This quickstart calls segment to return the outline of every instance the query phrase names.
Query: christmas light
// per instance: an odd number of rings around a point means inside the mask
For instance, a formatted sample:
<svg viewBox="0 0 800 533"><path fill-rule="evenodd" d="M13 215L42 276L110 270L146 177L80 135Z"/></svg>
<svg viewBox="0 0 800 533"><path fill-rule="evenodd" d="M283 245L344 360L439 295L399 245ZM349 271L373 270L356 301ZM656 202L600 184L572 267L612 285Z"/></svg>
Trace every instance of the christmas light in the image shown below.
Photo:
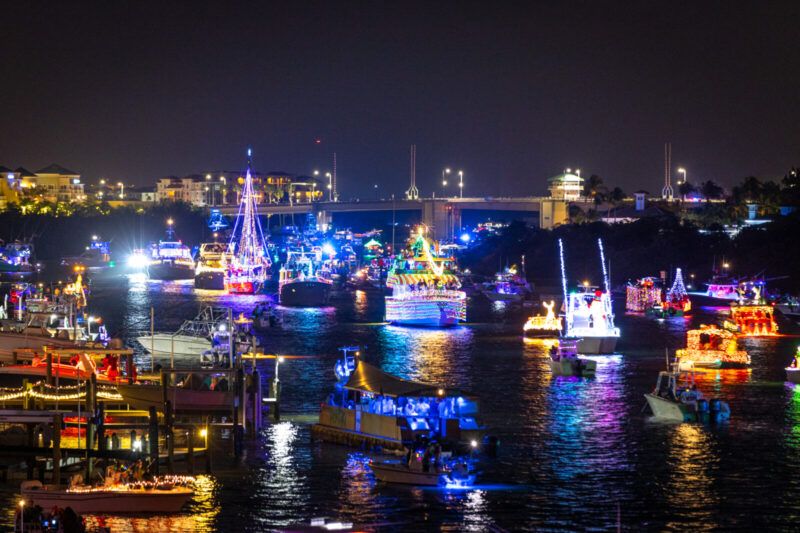
<svg viewBox="0 0 800 533"><path fill-rule="evenodd" d="M687 348L677 350L676 355L681 363L690 361L694 366L719 368L726 366L745 366L750 364L751 360L746 351L738 349L736 336L728 331L713 326L701 325L699 329L687 330Z"/></svg>
<svg viewBox="0 0 800 533"><path fill-rule="evenodd" d="M626 287L626 311L643 312L653 308L661 303L662 299L662 290L659 279L650 277L639 279L635 284L628 283Z"/></svg>

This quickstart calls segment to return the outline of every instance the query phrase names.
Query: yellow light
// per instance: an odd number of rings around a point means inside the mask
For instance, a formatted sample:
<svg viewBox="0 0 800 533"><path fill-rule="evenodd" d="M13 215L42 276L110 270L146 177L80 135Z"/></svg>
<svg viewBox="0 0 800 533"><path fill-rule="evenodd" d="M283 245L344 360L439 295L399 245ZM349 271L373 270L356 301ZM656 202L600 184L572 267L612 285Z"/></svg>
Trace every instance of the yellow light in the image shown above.
<svg viewBox="0 0 800 533"><path fill-rule="evenodd" d="M278 362L280 363L284 363L285 359L283 356L279 356L278 358Z"/></svg>
<svg viewBox="0 0 800 533"><path fill-rule="evenodd" d="M439 396L443 396L445 392L444 389L439 388L437 392Z"/></svg>
<svg viewBox="0 0 800 533"><path fill-rule="evenodd" d="M24 507L26 505L26 501L23 499L19 501L19 505L20 507Z"/></svg>
<svg viewBox="0 0 800 533"><path fill-rule="evenodd" d="M167 224L171 226L172 224L173 226L174 222L172 218L170 218L167 220Z"/></svg>
<svg viewBox="0 0 800 533"><path fill-rule="evenodd" d="M730 266L730 264L726 262L724 263L723 264L723 268L728 269Z"/></svg>
<svg viewBox="0 0 800 533"><path fill-rule="evenodd" d="M586 287L590 286L589 285L589 281L588 280L584 280L583 282L583 286Z"/></svg>
<svg viewBox="0 0 800 533"><path fill-rule="evenodd" d="M208 432L206 428L204 428L200 430L200 436L204 438L207 437Z"/></svg>

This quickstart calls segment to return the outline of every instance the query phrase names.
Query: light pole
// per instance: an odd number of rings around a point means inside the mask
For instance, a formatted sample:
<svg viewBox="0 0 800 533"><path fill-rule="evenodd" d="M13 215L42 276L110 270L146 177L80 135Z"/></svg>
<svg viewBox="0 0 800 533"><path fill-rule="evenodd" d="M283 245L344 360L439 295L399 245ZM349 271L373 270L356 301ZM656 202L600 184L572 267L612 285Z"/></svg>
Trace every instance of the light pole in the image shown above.
<svg viewBox="0 0 800 533"><path fill-rule="evenodd" d="M376 197L375 198L377 202L379 200L378 185L378 184L374 184L374 188Z"/></svg>
<svg viewBox="0 0 800 533"><path fill-rule="evenodd" d="M222 204L225 205L227 200L226 196L226 180L225 176L220 176L220 180L223 184L221 200Z"/></svg>
<svg viewBox="0 0 800 533"><path fill-rule="evenodd" d="M682 180L679 181L678 184L686 183L687 179L687 171L685 168L681 167L677 169L677 173L682 174Z"/></svg>
<svg viewBox="0 0 800 533"><path fill-rule="evenodd" d="M124 199L124 183L118 181L117 186L120 187L120 192L119 197L120 199Z"/></svg>
<svg viewBox="0 0 800 533"><path fill-rule="evenodd" d="M459 170L458 172L459 178L459 197L463 199L463 188L464 184L463 183L463 170Z"/></svg>
<svg viewBox="0 0 800 533"><path fill-rule="evenodd" d="M25 500L23 499L19 501L20 511L20 533L24 533L24 508L26 504Z"/></svg>
<svg viewBox="0 0 800 533"><path fill-rule="evenodd" d="M446 185L447 187L447 182L446 175L448 175L452 172L450 168L444 168L442 172L442 197L444 198L446 197L445 190Z"/></svg>
<svg viewBox="0 0 800 533"><path fill-rule="evenodd" d="M332 202L333 200L332 179L332 175L330 172L326 172L325 176L329 179L328 180L327 188L329 192L329 201Z"/></svg>

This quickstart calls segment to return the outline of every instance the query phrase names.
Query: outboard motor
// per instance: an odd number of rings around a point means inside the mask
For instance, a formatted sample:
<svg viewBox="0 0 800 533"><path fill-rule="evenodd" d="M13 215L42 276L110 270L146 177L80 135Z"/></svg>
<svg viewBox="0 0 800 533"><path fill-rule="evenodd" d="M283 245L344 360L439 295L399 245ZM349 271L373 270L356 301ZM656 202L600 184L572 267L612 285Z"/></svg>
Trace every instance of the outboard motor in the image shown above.
<svg viewBox="0 0 800 533"><path fill-rule="evenodd" d="M704 399L699 399L696 403L696 408L699 413L704 413L708 412L709 408L708 401Z"/></svg>

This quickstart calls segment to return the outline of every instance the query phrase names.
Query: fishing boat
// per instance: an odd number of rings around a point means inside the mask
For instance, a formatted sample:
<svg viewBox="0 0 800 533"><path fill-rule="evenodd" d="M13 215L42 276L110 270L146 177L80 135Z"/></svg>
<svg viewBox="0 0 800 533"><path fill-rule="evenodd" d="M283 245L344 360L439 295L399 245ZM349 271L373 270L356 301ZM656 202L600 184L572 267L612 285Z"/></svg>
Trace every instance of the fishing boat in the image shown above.
<svg viewBox="0 0 800 533"><path fill-rule="evenodd" d="M677 356L681 364L696 367L723 368L748 367L751 362L749 354L745 351L738 348L736 336L727 330L712 326L702 325L697 329L688 330L686 334L686 348L677 350Z"/></svg>
<svg viewBox="0 0 800 533"><path fill-rule="evenodd" d="M411 456L409 461L394 460L370 461L369 465L377 480L384 483L420 486L435 486L449 488L468 488L474 485L476 478L475 472L470 469L469 462L464 459L452 459L448 457L443 459L440 465L430 466L426 469L423 462L423 457L421 453L415 452Z"/></svg>
<svg viewBox="0 0 800 533"><path fill-rule="evenodd" d="M386 373L374 366L358 359L358 347L342 348L343 356L335 365L337 381L334 391L321 406L318 424L312 427L313 436L321 440L354 445L378 445L388 449L401 449L421 438L434 439L441 443L470 448L472 441L480 442L486 429L478 423L478 399L468 393L441 385L409 381Z"/></svg>
<svg viewBox="0 0 800 533"><path fill-rule="evenodd" d="M550 353L550 359L548 363L554 376L565 376L588 377L594 376L596 372L597 362L593 360L578 357L578 341L574 339L561 339L557 346L553 346Z"/></svg>
<svg viewBox="0 0 800 533"><path fill-rule="evenodd" d="M196 288L212 290L225 290L225 277L229 258L227 252L227 246L223 243L214 242L212 243L204 243L200 245L195 269L194 284Z"/></svg>
<svg viewBox="0 0 800 533"><path fill-rule="evenodd" d="M718 399L707 400L697 388L695 381L695 373L693 367L686 368L676 362L669 371L660 371L658 377L655 389L651 392L644 395L649 406L655 418L677 422L710 421L718 422L728 420L730 416L730 409L727 403Z"/></svg>
<svg viewBox="0 0 800 533"><path fill-rule="evenodd" d="M789 366L785 368L786 374L786 380L791 383L800 384L800 346L796 349L796 353L791 362Z"/></svg>
<svg viewBox="0 0 800 533"><path fill-rule="evenodd" d="M257 196L253 188L251 168L251 161L252 149L247 149L248 161L237 218L228 248L232 255L226 269L224 279L224 287L227 292L233 294L253 294L259 292L265 283L270 265L270 261L266 243L258 214ZM237 231L240 227L240 232L237 239Z"/></svg>
<svg viewBox="0 0 800 533"><path fill-rule="evenodd" d="M591 286L586 282L577 289L567 294L567 286L564 263L563 244L559 238L559 247L565 307L565 330L562 336L567 339L578 339L578 352L582 354L608 354L613 353L620 335L620 329L614 325L614 315L612 307L609 283L602 242L599 238L598 242L604 283L604 289Z"/></svg>
<svg viewBox="0 0 800 533"><path fill-rule="evenodd" d="M494 280L483 284L483 288L482 292L490 301L513 302L519 302L526 298L530 293L530 285L525 278L525 257L523 254L522 259L522 272L519 273L516 266L507 267L501 272L497 273Z"/></svg>
<svg viewBox="0 0 800 533"><path fill-rule="evenodd" d="M318 265L315 261L317 255L312 252L295 251L291 250L287 254L287 260L280 270L279 277L279 300L281 305L301 307L321 307L327 305L329 302L332 285L331 279L322 275L318 270Z"/></svg>
<svg viewBox="0 0 800 533"><path fill-rule="evenodd" d="M215 348L223 351L227 350L227 345L233 325L229 323L229 310L224 308L205 307L194 319L185 321L178 330L172 333L156 333L137 337L137 341L146 351L158 356L191 356L196 357L205 352Z"/></svg>
<svg viewBox="0 0 800 533"><path fill-rule="evenodd" d="M86 248L84 252L77 256L66 257L62 258L61 264L71 268L80 267L88 271L97 272L109 269L114 267L115 263L112 259L109 242L100 240L97 235L93 235L90 244Z"/></svg>
<svg viewBox="0 0 800 533"><path fill-rule="evenodd" d="M466 293L460 290L461 285L456 272L455 259L448 255L443 256L437 253L437 246L428 242L424 235L424 230L420 228L407 251L396 256L393 267L389 273L386 286L392 289L392 295L385 297L386 313L386 320L395 325L431 327L444 327L455 326L466 319Z"/></svg>
<svg viewBox="0 0 800 533"><path fill-rule="evenodd" d="M144 482L106 485L98 487L86 486L79 486L63 489L48 485L44 485L38 480L26 481L21 484L21 495L26 503L46 509L71 507L76 513L172 513L180 511L193 495L195 490L187 486L176 485L172 478L157 479L152 482Z"/></svg>
<svg viewBox="0 0 800 533"><path fill-rule="evenodd" d="M190 249L179 240L176 241L173 226L173 219L168 219L167 224L167 239L151 245L149 258L146 267L149 278L156 280L174 280L193 279L195 274L195 268Z"/></svg>
<svg viewBox="0 0 800 533"><path fill-rule="evenodd" d="M523 326L523 332L526 337L533 338L553 338L558 337L562 329L562 321L561 317L556 317L554 310L555 304L554 300L549 302L541 302L547 311L544 316L538 315L530 317Z"/></svg>
<svg viewBox="0 0 800 533"><path fill-rule="evenodd" d="M661 278L653 277L644 277L633 282L629 282L626 286L626 311L635 312L647 312L660 305L663 298L663 283Z"/></svg>

